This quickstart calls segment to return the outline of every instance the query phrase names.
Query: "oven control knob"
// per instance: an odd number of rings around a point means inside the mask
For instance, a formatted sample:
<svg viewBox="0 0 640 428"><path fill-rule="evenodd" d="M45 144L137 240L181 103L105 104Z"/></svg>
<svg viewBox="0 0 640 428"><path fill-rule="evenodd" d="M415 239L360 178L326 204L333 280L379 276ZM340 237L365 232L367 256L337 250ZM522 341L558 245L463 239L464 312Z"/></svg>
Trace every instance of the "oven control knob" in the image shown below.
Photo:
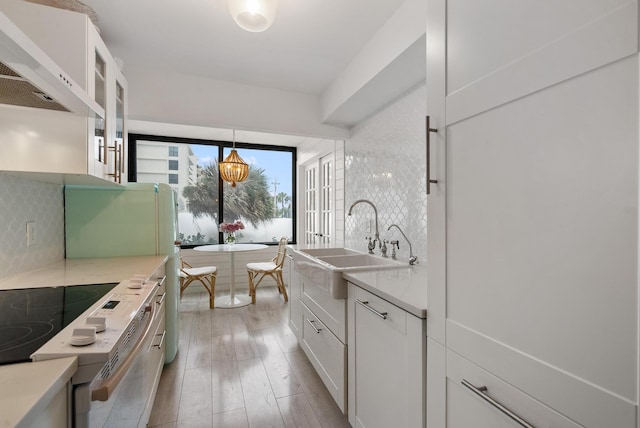
<svg viewBox="0 0 640 428"><path fill-rule="evenodd" d="M74 346L84 346L92 344L96 341L96 327L84 327L80 328L74 328L72 336L70 340L70 344Z"/></svg>
<svg viewBox="0 0 640 428"><path fill-rule="evenodd" d="M90 327L95 327L97 333L105 331L106 327L106 317L96 316L89 316L86 321L86 325Z"/></svg>

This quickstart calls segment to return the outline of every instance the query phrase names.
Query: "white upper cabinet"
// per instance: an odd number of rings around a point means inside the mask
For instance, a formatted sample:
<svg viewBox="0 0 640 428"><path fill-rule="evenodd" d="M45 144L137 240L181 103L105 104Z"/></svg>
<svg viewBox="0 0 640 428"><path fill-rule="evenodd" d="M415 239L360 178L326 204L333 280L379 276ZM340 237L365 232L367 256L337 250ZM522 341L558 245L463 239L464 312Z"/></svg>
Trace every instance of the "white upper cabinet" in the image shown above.
<svg viewBox="0 0 640 428"><path fill-rule="evenodd" d="M583 427L637 427L638 379L638 14L637 1L519 1L429 0L427 35L427 100L431 123L431 179L437 180L428 198L429 238L429 313L428 335L448 349ZM452 381L451 371L443 366L428 373ZM554 426L543 418L534 426ZM468 387L455 394L467 394Z"/></svg>
<svg viewBox="0 0 640 428"><path fill-rule="evenodd" d="M30 113L33 117L23 111L15 114L20 122L25 122L32 131L42 135L41 141L50 147L42 149L54 156L56 151L72 147L78 155L62 157L62 162L42 162L36 171L58 174L81 174L118 183L126 183L126 171L124 157L126 150L126 133L127 83L119 68L100 37L96 28L86 15L78 13L16 0L5 0L2 4L2 11L73 79L97 104L101 109L95 117L77 118L70 114L59 114L40 111ZM2 165L1 169L30 171L29 165L11 167ZM46 128L39 126L37 122L50 122L58 125ZM67 139L70 133L75 135L72 141ZM38 146L38 142L34 141L33 145Z"/></svg>

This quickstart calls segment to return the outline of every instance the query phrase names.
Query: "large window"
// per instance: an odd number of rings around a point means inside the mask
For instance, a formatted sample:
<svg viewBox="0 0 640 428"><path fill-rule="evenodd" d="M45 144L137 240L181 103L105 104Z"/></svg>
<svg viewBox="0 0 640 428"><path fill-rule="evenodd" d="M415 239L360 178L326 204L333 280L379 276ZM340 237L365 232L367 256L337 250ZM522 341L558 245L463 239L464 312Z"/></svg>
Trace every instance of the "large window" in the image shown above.
<svg viewBox="0 0 640 428"><path fill-rule="evenodd" d="M281 236L288 236L290 242L295 242L295 179L296 151L293 147L259 145L236 142L236 149L243 160L249 164L249 177L234 188L230 184L221 182L218 172L218 161L225 158L231 151L231 142L187 139L146 135L129 134L129 181L160 183L170 184L176 191L178 202L179 233L183 246L189 246L220 243L223 237L218 228L219 223L241 220L246 227L237 233L238 242L276 244Z"/></svg>

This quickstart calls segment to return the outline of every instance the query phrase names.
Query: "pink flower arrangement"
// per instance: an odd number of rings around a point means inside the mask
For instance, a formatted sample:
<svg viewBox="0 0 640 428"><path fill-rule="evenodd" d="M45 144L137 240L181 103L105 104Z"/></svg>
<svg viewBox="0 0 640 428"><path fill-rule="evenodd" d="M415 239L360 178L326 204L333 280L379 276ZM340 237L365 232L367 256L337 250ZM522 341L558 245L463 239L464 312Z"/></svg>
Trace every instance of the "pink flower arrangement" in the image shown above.
<svg viewBox="0 0 640 428"><path fill-rule="evenodd" d="M245 228L244 224L239 220L238 220L233 223L226 223L224 222L219 224L219 231L225 233L233 233L237 232L237 231Z"/></svg>

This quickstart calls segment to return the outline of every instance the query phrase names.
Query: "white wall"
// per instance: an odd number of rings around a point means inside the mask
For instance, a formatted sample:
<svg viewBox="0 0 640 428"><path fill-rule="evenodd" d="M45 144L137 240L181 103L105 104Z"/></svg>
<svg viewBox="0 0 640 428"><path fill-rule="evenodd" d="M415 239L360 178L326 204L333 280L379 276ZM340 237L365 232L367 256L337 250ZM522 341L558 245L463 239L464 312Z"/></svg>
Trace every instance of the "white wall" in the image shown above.
<svg viewBox="0 0 640 428"><path fill-rule="evenodd" d="M347 212L353 202L359 199L369 199L378 209L380 238L400 241L399 259L408 261L409 251L407 243L397 230L386 231L391 224L398 224L411 241L414 255L424 264L426 260L427 221L426 216L426 161L425 138L426 88L424 82L372 117L356 126L352 131L352 137L345 143L345 208ZM345 247L366 251L365 237L374 235L374 211L368 204L359 204L352 210L352 217L345 217ZM368 232L361 226L366 219L371 220L371 228ZM389 256L392 251L389 244Z"/></svg>
<svg viewBox="0 0 640 428"><path fill-rule="evenodd" d="M64 222L63 191L61 185L40 182L4 174L0 174L0 240L0 278L15 274L25 270L34 269L55 262L64 258ZM26 234L26 221L35 221L36 244L27 247Z"/></svg>
<svg viewBox="0 0 640 428"><path fill-rule="evenodd" d="M289 135L300 135L344 139L348 134L348 129L321 124L319 96L251 86L191 75L163 72L148 68L130 66L125 69L129 88L129 118L138 121L160 122L218 128L239 129Z"/></svg>

